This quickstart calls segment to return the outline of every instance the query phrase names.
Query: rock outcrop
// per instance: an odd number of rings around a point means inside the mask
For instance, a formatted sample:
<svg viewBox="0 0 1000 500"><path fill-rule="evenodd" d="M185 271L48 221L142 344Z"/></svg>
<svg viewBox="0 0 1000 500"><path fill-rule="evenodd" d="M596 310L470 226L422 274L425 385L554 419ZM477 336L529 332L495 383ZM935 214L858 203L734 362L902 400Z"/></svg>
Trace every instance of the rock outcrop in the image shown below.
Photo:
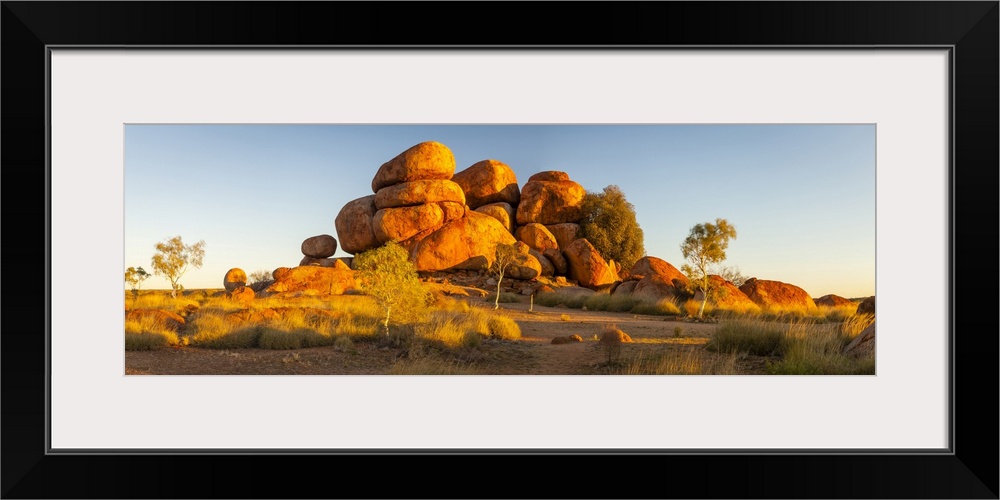
<svg viewBox="0 0 1000 500"><path fill-rule="evenodd" d="M756 304L762 308L769 309L799 308L814 309L816 305L812 299L802 288L784 282L769 280L760 280L756 278L749 278L739 289Z"/></svg>
<svg viewBox="0 0 1000 500"><path fill-rule="evenodd" d="M495 260L496 245L500 243L511 244L515 242L514 236L494 218L471 210L464 217L448 223L424 237L414 245L411 251L411 259L419 271L439 271L457 269L470 269L477 270L489 265Z"/></svg>
<svg viewBox="0 0 1000 500"><path fill-rule="evenodd" d="M876 323L874 321L867 327L844 348L844 354L859 357L874 356L876 343Z"/></svg>
<svg viewBox="0 0 1000 500"><path fill-rule="evenodd" d="M632 290L632 296L638 298L651 301L658 301L664 299L682 300L690 296L686 289L688 282L687 277L671 264L657 257L645 256L635 263L629 273L630 277L638 279Z"/></svg>
<svg viewBox="0 0 1000 500"><path fill-rule="evenodd" d="M354 271L341 261L337 260L333 267L310 266L300 266L292 268L280 268L273 271L274 282L265 289L265 293L285 293L296 292L311 295L341 295L348 291L357 289L357 284Z"/></svg>
<svg viewBox="0 0 1000 500"><path fill-rule="evenodd" d="M814 299L814 303L818 306L835 307L840 307L855 306L855 303L845 298L833 294L830 294Z"/></svg>

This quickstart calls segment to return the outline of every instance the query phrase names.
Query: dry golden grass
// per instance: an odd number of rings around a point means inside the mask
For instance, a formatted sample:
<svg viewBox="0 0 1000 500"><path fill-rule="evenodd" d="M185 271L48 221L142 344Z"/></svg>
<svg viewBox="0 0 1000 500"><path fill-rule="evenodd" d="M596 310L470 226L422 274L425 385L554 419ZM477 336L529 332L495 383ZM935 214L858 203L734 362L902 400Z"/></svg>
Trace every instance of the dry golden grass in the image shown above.
<svg viewBox="0 0 1000 500"><path fill-rule="evenodd" d="M149 350L169 346L182 345L182 341L175 331L165 326L163 322L151 316L143 316L137 319L125 319L125 350Z"/></svg>

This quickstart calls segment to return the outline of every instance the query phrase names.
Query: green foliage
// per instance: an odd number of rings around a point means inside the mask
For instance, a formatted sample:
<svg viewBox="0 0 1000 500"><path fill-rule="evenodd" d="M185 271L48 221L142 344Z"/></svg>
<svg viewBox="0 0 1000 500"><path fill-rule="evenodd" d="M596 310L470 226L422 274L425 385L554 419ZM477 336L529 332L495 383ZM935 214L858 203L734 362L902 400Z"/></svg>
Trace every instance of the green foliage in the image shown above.
<svg viewBox="0 0 1000 500"><path fill-rule="evenodd" d="M627 201L621 188L616 185L609 185L600 193L587 192L583 202L583 218L580 223L582 236L588 240L604 259L612 259L620 263L623 269L631 269L635 262L645 255L644 234L637 221L634 205Z"/></svg>
<svg viewBox="0 0 1000 500"><path fill-rule="evenodd" d="M494 309L498 309L502 296L500 289L502 280L507 271L515 264L519 257L519 253L514 245L501 243L496 244L494 260L489 266L488 271L497 278L497 290L494 298L495 304Z"/></svg>
<svg viewBox="0 0 1000 500"><path fill-rule="evenodd" d="M179 280L191 266L199 269L203 263L205 242L201 241L192 245L184 245L181 236L176 236L170 239L155 245L156 252L152 259L152 266L154 274L165 277L170 281L172 288L172 297L176 298L177 292L182 290Z"/></svg>
<svg viewBox="0 0 1000 500"><path fill-rule="evenodd" d="M692 288L702 291L704 295L697 317L701 318L712 288L709 276L713 266L725 261L729 240L736 238L736 229L725 219L717 218L714 224L710 222L695 225L691 229L689 235L680 246L683 256L689 263L682 265L682 270L688 277Z"/></svg>
<svg viewBox="0 0 1000 500"><path fill-rule="evenodd" d="M141 267L129 267L125 273L125 281L129 285L134 297L138 297L139 292L142 282L152 276Z"/></svg>
<svg viewBox="0 0 1000 500"><path fill-rule="evenodd" d="M385 334L389 336L389 325L392 315L418 315L423 312L431 299L431 295L419 279L414 265L409 259L408 252L396 242L390 241L383 246L363 252L355 257L354 264L359 273L361 290L375 299L384 312L383 326Z"/></svg>

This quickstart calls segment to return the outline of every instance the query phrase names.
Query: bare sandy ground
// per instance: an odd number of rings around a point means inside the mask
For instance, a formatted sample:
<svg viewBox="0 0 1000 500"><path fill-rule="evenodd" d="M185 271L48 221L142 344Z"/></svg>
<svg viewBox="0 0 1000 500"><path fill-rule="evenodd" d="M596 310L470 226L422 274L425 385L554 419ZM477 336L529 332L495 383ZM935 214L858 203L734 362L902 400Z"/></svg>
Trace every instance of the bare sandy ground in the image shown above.
<svg viewBox="0 0 1000 500"><path fill-rule="evenodd" d="M480 359L471 360L478 375L584 375L605 373L606 353L597 340L604 325L612 324L627 333L635 342L623 345L622 354L627 355L667 350L699 349L704 354L704 347L715 328L714 324L691 323L668 317L592 311L535 305L530 312L528 303L506 303L500 307L521 326L522 338L516 342L489 341L480 350L483 354ZM399 355L398 350L378 347L374 344L356 343L353 349L344 350L333 347L323 347L288 350L238 349L218 350L187 347L179 347L148 351L125 351L125 374L211 375L373 375L388 374ZM551 344L553 337L579 335L585 341L565 344ZM470 298L477 307L492 307L478 298ZM753 372L754 366L743 367ZM674 331L678 327L682 328L679 334Z"/></svg>

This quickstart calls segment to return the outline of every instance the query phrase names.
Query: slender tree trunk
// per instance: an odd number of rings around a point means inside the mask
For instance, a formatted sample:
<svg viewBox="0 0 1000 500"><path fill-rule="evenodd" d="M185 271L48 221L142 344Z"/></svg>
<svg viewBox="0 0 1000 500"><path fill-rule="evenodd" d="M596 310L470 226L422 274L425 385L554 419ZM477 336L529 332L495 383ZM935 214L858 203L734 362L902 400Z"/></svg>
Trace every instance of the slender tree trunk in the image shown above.
<svg viewBox="0 0 1000 500"><path fill-rule="evenodd" d="M172 288L171 295L172 293L172 298L176 299L177 295L177 285L174 283L172 283Z"/></svg>
<svg viewBox="0 0 1000 500"><path fill-rule="evenodd" d="M698 316L699 320L703 317L703 313L707 302L707 294L708 294L707 290L703 290L703 300L699 309Z"/></svg>
<svg viewBox="0 0 1000 500"><path fill-rule="evenodd" d="M503 277L502 273L501 273L498 279L497 284L497 292L495 304L495 308L493 309L497 310L499 307L500 290L502 278Z"/></svg>
<svg viewBox="0 0 1000 500"><path fill-rule="evenodd" d="M391 307L387 307L386 310L386 315L385 319L383 323L385 335L388 337L389 335L389 324L391 309Z"/></svg>

